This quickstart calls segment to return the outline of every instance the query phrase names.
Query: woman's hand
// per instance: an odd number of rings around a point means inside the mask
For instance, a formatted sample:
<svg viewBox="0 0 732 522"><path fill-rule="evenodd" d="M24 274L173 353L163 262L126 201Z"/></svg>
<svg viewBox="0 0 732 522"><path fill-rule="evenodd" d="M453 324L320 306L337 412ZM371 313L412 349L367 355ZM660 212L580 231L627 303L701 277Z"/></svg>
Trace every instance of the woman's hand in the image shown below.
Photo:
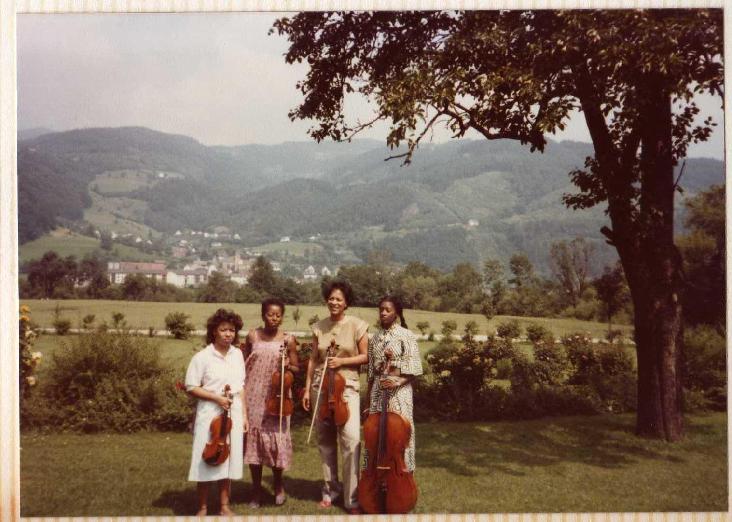
<svg viewBox="0 0 732 522"><path fill-rule="evenodd" d="M332 357L328 359L328 368L331 369L336 369L344 365L343 361L342 363L342 358L336 357Z"/></svg>
<svg viewBox="0 0 732 522"><path fill-rule="evenodd" d="M402 378L394 376L384 377L384 378L380 379L379 383L381 389L393 389L399 387L402 383Z"/></svg>
<svg viewBox="0 0 732 522"><path fill-rule="evenodd" d="M243 432L246 433L249 431L249 422L247 418L245 416L243 423Z"/></svg>
<svg viewBox="0 0 732 522"><path fill-rule="evenodd" d="M215 402L223 409L227 411L229 410L231 405L233 401L233 399L223 396L216 396Z"/></svg>
<svg viewBox="0 0 732 522"><path fill-rule="evenodd" d="M306 392L303 396L302 401L302 405L305 411L310 411L310 398L309 396Z"/></svg>

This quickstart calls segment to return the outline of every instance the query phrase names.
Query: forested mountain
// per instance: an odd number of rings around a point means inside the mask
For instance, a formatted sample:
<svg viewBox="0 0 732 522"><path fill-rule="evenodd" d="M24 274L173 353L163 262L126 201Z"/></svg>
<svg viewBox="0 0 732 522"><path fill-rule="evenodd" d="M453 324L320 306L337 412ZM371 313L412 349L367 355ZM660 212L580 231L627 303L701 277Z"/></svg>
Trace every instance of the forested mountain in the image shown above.
<svg viewBox="0 0 732 522"><path fill-rule="evenodd" d="M606 221L602 207L586 211L570 211L561 204L562 193L574 191L567 172L582 166L593 150L588 143L550 142L544 153L534 153L512 141L462 140L422 146L409 167L385 158L394 153L376 141L366 140L343 144L305 142L231 147L207 147L189 137L166 134L143 128L104 128L45 134L18 143L18 163L21 242L33 239L62 221L86 220L98 228L105 226L100 217L106 210L116 220L136 221L164 234L187 228L200 230L224 224L250 246L289 236L302 239L319 235L363 258L373 249L390 249L396 261L420 260L439 268L448 268L461 261L477 262L488 257L506 258L516 251L524 251L541 269L552 241L583 236L599 245L600 261L608 261L615 255L604 243L598 230ZM690 158L679 183L689 196L712 184L725 182L722 161ZM136 209L125 214L124 207Z"/></svg>

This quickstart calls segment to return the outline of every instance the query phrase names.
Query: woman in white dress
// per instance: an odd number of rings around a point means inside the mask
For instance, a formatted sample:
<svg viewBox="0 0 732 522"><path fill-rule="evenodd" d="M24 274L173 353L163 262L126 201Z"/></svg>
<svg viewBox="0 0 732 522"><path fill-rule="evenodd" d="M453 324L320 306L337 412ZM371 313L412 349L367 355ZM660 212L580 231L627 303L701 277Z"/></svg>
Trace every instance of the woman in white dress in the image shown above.
<svg viewBox="0 0 732 522"><path fill-rule="evenodd" d="M191 461L188 480L197 482L198 509L197 516L207 515L207 501L210 482L218 482L220 504L220 515L229 516L235 513L229 508L231 480L243 477L243 455L242 438L248 427L246 404L244 397L245 366L242 352L234 344L243 325L242 318L231 310L219 309L207 320L207 346L193 356L186 374L185 384L188 393L198 399L197 403ZM230 455L226 461L218 465L210 465L204 462L202 453L209 439L211 420L228 409L232 423L230 438ZM230 388L231 398L224 397L223 392L227 383Z"/></svg>

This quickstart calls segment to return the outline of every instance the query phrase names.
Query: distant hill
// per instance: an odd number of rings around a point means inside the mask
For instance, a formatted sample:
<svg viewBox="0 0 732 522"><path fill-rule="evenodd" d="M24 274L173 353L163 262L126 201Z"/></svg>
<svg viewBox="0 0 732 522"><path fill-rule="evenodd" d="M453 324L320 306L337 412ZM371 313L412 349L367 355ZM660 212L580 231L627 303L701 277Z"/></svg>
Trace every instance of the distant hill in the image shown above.
<svg viewBox="0 0 732 522"><path fill-rule="evenodd" d="M573 142L549 142L544 154L534 153L514 141L461 140L421 146L410 166L402 166L399 160L383 161L392 153L380 142L369 140L341 143L290 142L277 145L205 146L190 137L166 134L139 127L79 130L47 134L19 142L18 160L21 243L39 236L63 221L87 220L99 228L120 220L166 234L185 227L200 230L224 224L251 246L290 236L301 239L320 234L325 240L362 258L373 248L389 248L397 261L420 260L444 270L461 261L479 262L487 257L506 258L516 251L525 251L540 270L546 271L549 246L553 241L583 236L597 244L600 264L614 259L615 253L605 244L598 230L607 221L602 208L571 212L561 204L562 194L574 191L567 174L593 153L590 144ZM681 181L686 197L724 179L723 162L709 159L688 159Z"/></svg>
<svg viewBox="0 0 732 522"><path fill-rule="evenodd" d="M19 129L17 133L17 137L18 141L33 139L42 135L56 132L48 128L42 127L35 127L37 128Z"/></svg>

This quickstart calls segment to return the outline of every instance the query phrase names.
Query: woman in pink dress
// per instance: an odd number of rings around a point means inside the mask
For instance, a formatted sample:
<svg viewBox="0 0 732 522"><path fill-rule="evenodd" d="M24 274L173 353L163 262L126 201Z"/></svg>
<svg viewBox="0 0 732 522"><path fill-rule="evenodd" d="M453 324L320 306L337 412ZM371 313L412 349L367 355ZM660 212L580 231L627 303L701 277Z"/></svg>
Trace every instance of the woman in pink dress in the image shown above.
<svg viewBox="0 0 732 522"><path fill-rule="evenodd" d="M283 481L283 471L289 468L292 460L292 444L289 427L289 416L283 418L281 429L279 415L267 414L266 402L272 392L271 381L273 373L281 369L283 347L286 353L285 370L291 372L299 371L295 338L280 330L285 311L285 305L280 299L270 298L262 302L261 311L264 326L250 331L242 347L246 361L246 375L245 389L249 422L249 430L245 438L244 449L244 463L249 464L253 485L253 494L249 506L257 509L262 501L262 465L272 467L274 479L275 504L280 505L284 504L286 497Z"/></svg>

